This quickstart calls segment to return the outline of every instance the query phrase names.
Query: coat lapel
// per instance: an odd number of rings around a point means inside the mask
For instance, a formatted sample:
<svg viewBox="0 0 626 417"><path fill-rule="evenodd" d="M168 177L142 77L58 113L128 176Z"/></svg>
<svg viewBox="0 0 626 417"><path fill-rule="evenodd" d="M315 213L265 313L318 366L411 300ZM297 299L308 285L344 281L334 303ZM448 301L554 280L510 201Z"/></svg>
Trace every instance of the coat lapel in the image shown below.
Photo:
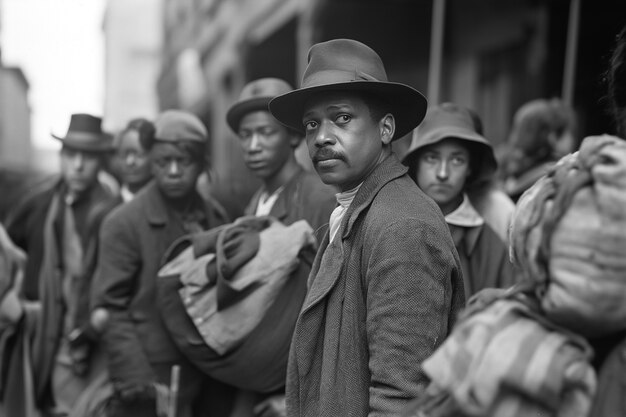
<svg viewBox="0 0 626 417"><path fill-rule="evenodd" d="M346 255L344 242L349 236L356 220L363 211L367 209L378 192L386 183L405 174L408 169L399 163L394 155L389 155L377 168L370 177L365 180L345 215L339 230L333 242L328 243L329 235L327 231L321 246L310 275L309 289L302 312L304 313L322 300L336 284L341 274Z"/></svg>
<svg viewBox="0 0 626 417"><path fill-rule="evenodd" d="M313 265L310 276L309 289L303 308L303 312L307 311L325 297L335 285L339 278L341 273L344 259L344 251L343 246L338 234L333 242L328 243L329 237L328 231L324 238L318 254Z"/></svg>

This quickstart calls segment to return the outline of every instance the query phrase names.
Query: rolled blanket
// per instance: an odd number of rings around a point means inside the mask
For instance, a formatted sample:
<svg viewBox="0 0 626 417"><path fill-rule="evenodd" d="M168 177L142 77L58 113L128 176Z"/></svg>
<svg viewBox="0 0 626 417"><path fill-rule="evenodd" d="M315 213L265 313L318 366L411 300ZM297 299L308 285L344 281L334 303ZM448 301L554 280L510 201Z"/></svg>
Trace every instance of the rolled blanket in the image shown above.
<svg viewBox="0 0 626 417"><path fill-rule="evenodd" d="M181 239L172 246L157 279L157 298L164 322L178 347L198 368L214 378L240 388L260 392L271 392L284 386L289 345L297 317L306 293L306 281L316 246L311 228L306 221L298 221L288 227L271 218L244 217L232 224Z"/></svg>
<svg viewBox="0 0 626 417"><path fill-rule="evenodd" d="M589 137L584 140L578 153L564 157L547 176L541 179L519 199L511 229L511 256L527 280L535 284L536 292L546 317L555 323L588 337L595 337L626 329L626 141L605 135Z"/></svg>
<svg viewBox="0 0 626 417"><path fill-rule="evenodd" d="M592 355L590 347L583 338L551 324L540 315L531 301L506 295L501 297L497 296L484 303L471 306L463 313L451 334L435 353L423 363L423 369L431 380L425 394L407 415L432 417L489 416L533 417L537 416L566 417L584 417L588 415L596 385L595 374L589 362Z"/></svg>

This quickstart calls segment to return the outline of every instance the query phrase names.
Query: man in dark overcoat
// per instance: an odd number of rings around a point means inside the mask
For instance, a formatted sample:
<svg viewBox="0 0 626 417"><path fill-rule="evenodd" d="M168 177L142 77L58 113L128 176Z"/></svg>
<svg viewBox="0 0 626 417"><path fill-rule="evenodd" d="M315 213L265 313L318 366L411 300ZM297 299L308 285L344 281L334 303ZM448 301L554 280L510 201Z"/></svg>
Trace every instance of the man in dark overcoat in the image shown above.
<svg viewBox="0 0 626 417"><path fill-rule="evenodd" d="M111 138L102 131L101 118L87 114L73 114L71 118L67 134L63 137L52 135L61 142L61 178L47 181L27 195L8 216L7 230L12 240L27 253L28 257L21 293L26 302L34 302L41 310L41 318L37 324L32 348L35 397L39 408L45 413L67 415L87 384L103 370L101 356L94 352L95 335L88 320L88 296L97 257L98 232L103 218L121 200L98 182L98 176L107 155L112 149Z"/></svg>
<svg viewBox="0 0 626 417"><path fill-rule="evenodd" d="M419 396L428 381L418 365L433 352L450 332L457 312L464 304L464 291L458 256L440 208L416 186L391 150L391 142L411 132L425 116L426 100L420 93L407 85L388 82L380 56L366 45L352 40L338 39L314 45L309 52L309 60L300 88L270 100L269 110L283 124L303 132L313 164L323 182L337 186L339 206L331 214L329 231L322 242L309 278L309 290L297 323L290 351L287 381L287 410L289 416L397 416L410 400Z"/></svg>
<svg viewBox="0 0 626 417"><path fill-rule="evenodd" d="M156 301L156 278L165 252L174 241L184 235L215 227L227 222L226 215L219 203L202 199L196 190L196 179L207 166L206 148L208 140L207 130L198 117L188 112L177 110L166 110L155 119L155 132L145 145L149 153L154 180L140 191L134 199L115 210L105 219L100 239L100 253L91 306L94 312L104 309L110 316L101 336L108 359L108 369L114 392L113 414L117 417L128 416L156 416L156 384L169 386L172 367L177 364L180 368L177 417L188 417L192 416L192 406L200 393L204 376L190 364L175 345L162 320Z"/></svg>

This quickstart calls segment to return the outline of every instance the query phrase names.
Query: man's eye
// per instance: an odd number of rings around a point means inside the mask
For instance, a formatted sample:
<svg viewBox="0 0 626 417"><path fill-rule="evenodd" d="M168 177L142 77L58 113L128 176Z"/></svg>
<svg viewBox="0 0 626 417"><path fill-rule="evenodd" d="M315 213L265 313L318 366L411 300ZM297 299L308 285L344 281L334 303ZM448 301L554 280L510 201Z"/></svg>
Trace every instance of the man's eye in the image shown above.
<svg viewBox="0 0 626 417"><path fill-rule="evenodd" d="M337 120L338 123L346 123L350 121L351 120L351 116L347 114L342 114L338 116L336 120Z"/></svg>
<svg viewBox="0 0 626 417"><path fill-rule="evenodd" d="M432 163L436 162L437 158L434 155L430 154L426 154L423 156L423 160L428 163Z"/></svg>
<svg viewBox="0 0 626 417"><path fill-rule="evenodd" d="M452 159L452 163L456 165L463 165L466 163L466 159L462 157L455 157Z"/></svg>
<svg viewBox="0 0 626 417"><path fill-rule="evenodd" d="M317 122L313 121L307 121L303 123L306 130L312 130L316 128L317 126Z"/></svg>

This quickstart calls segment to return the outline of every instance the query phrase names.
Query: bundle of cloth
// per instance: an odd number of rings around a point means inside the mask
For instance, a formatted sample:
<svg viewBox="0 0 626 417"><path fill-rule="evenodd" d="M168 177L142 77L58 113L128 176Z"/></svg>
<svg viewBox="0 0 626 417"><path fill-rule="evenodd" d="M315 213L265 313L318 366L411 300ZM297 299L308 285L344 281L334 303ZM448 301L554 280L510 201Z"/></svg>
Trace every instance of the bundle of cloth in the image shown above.
<svg viewBox="0 0 626 417"><path fill-rule="evenodd" d="M585 138L578 153L563 158L551 173L537 182L519 201L511 230L511 252L513 260L519 266L527 281L533 284L543 311L548 319L573 331L588 337L603 336L626 328L626 141L605 135Z"/></svg>
<svg viewBox="0 0 626 417"><path fill-rule="evenodd" d="M563 157L550 172L522 195L517 205L511 228L510 241L511 258L525 278L522 283L506 290L486 289L471 298L448 339L421 365L431 381L424 394L406 410L405 416L426 417L505 416L566 416L585 417L596 414L598 399L598 374L603 387L603 375L594 362L594 341L626 333L626 186L626 141L610 136L586 137L577 153Z"/></svg>
<svg viewBox="0 0 626 417"><path fill-rule="evenodd" d="M312 228L303 220L286 226L270 216L245 216L230 224L181 238L169 249L157 279L157 297L164 322L177 345L193 364L213 378L239 388L263 393L276 391L284 386L289 346L297 317L306 293L306 281L317 248Z"/></svg>

